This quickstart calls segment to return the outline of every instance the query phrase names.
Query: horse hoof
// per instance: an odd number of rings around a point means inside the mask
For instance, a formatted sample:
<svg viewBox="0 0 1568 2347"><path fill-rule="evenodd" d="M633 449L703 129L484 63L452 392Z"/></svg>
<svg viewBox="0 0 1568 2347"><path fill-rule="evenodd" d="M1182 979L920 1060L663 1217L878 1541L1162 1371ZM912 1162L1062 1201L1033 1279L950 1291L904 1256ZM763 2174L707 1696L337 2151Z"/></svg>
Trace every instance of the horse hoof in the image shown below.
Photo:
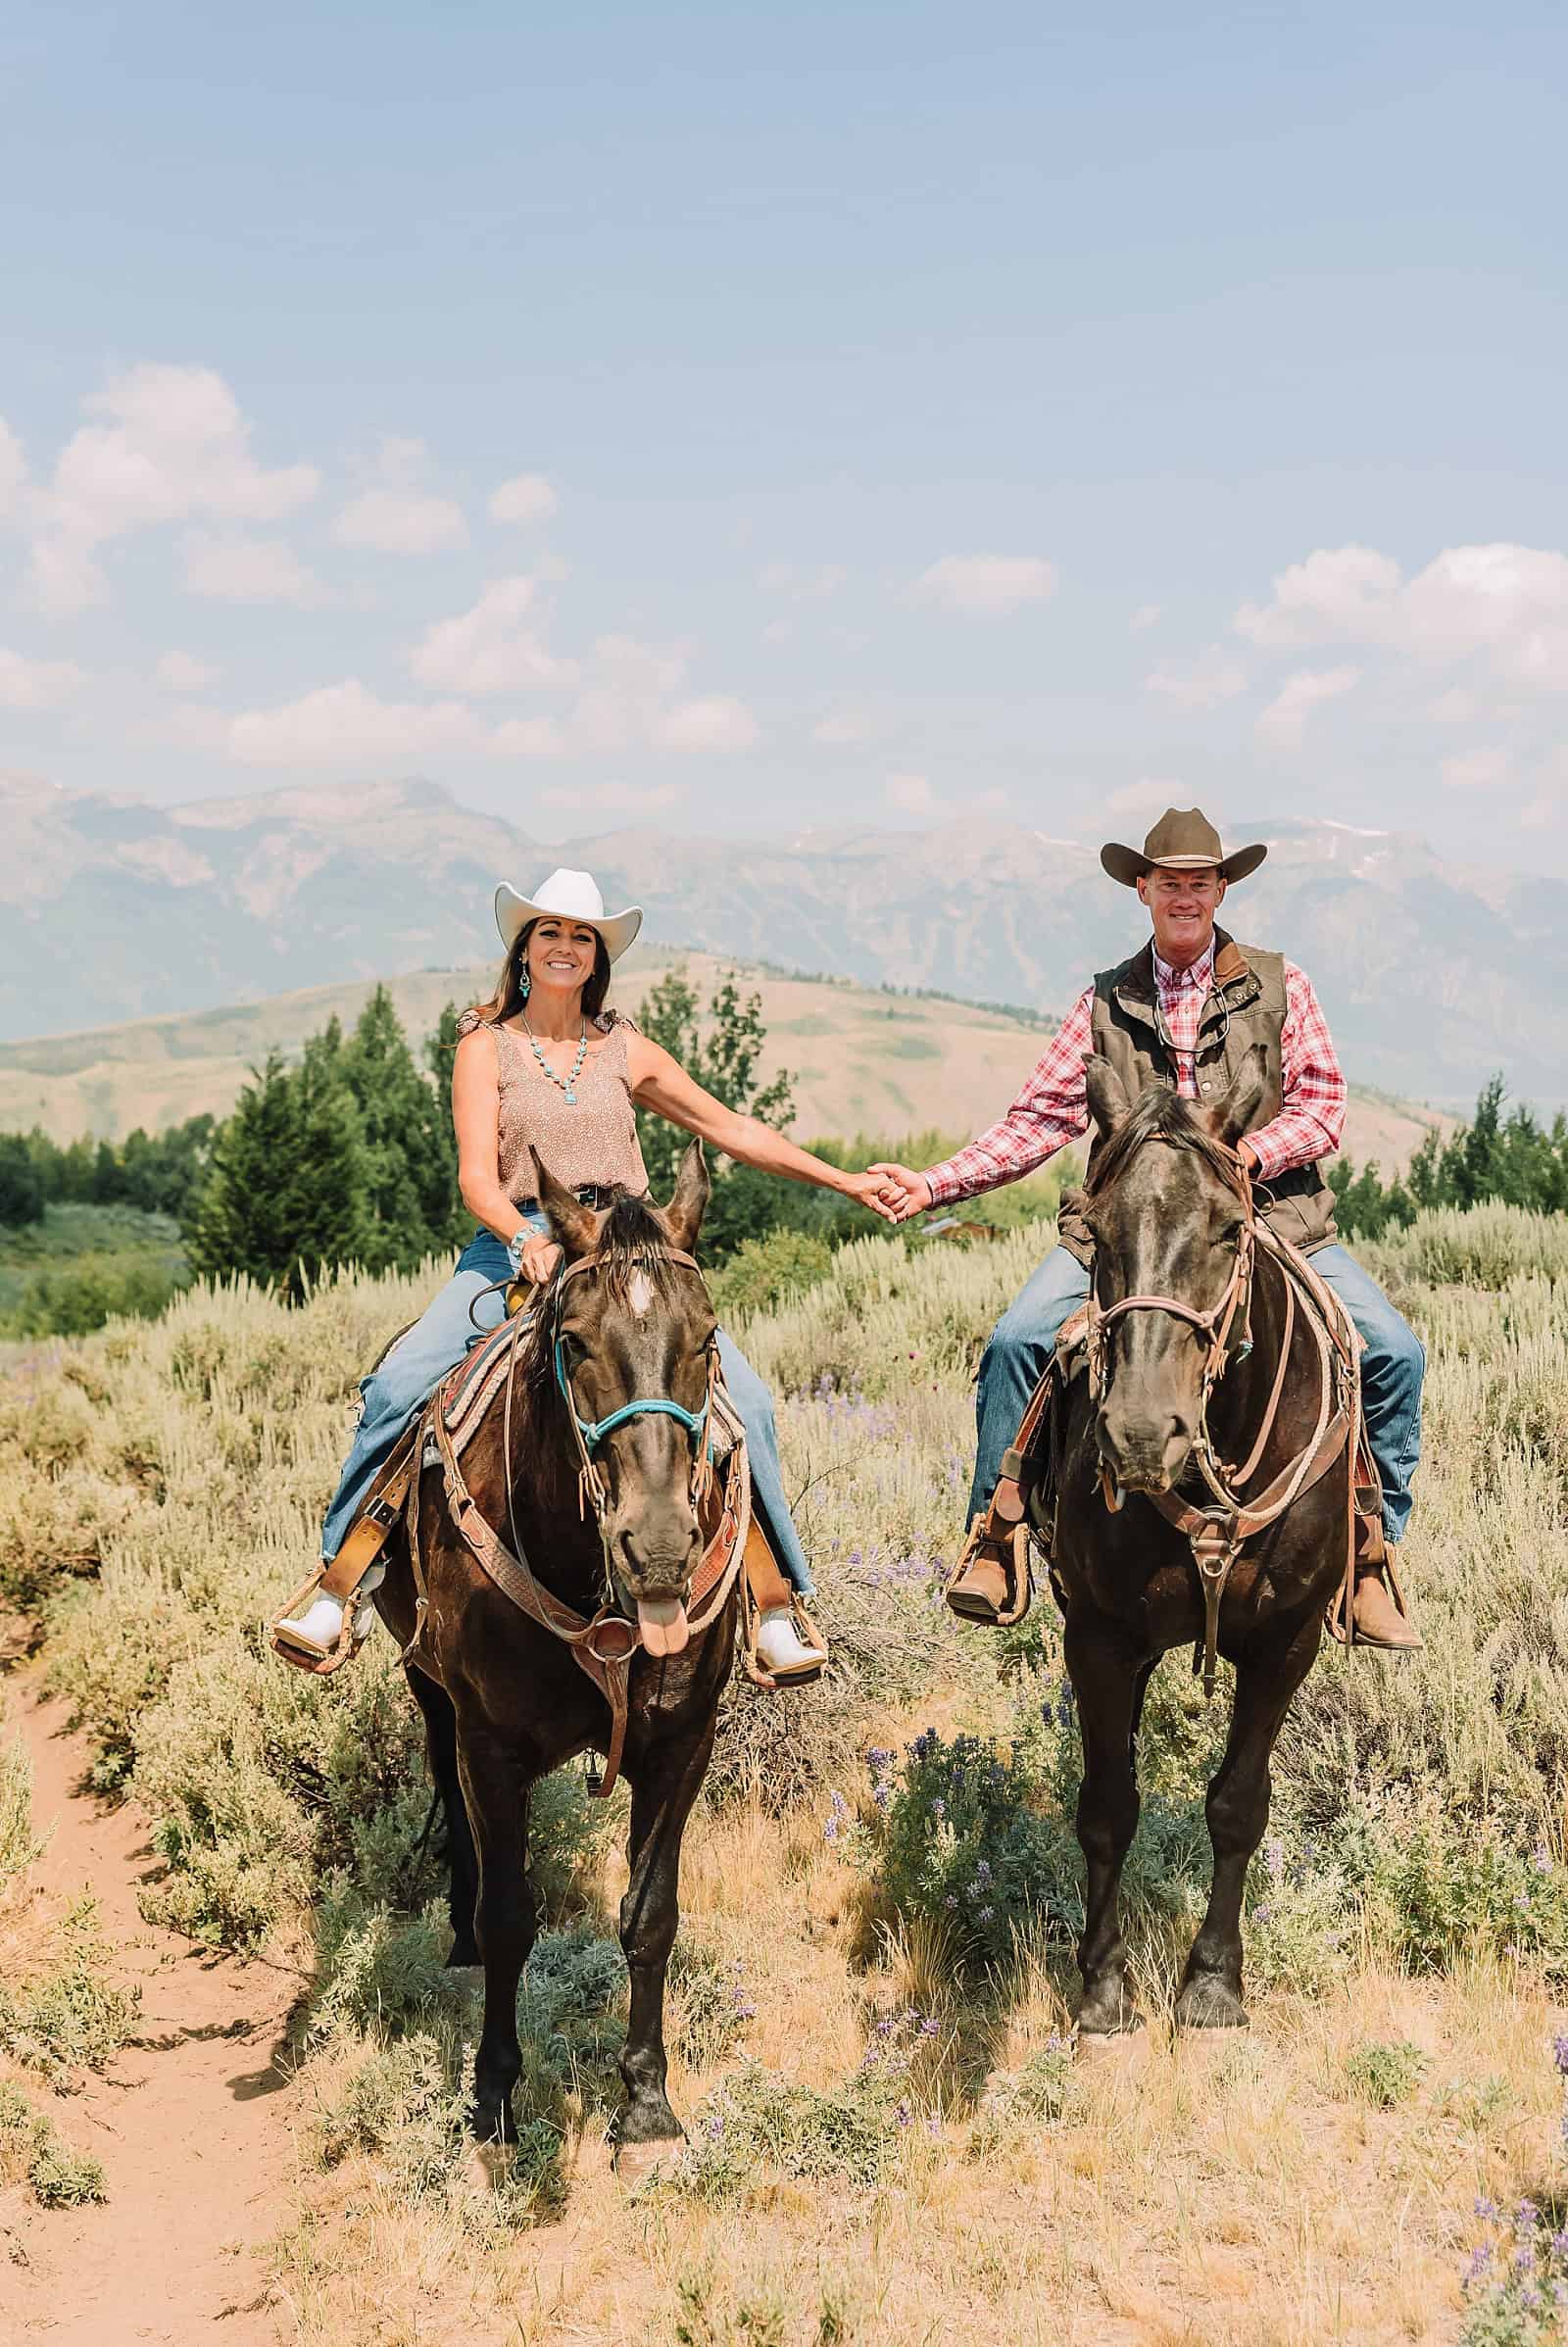
<svg viewBox="0 0 1568 2347"><path fill-rule="evenodd" d="M1174 2018L1179 2029L1197 2031L1227 2031L1248 2029L1250 2021L1241 1997L1222 1980L1208 1976L1200 1976L1184 1984L1176 1999Z"/></svg>
<svg viewBox="0 0 1568 2347"><path fill-rule="evenodd" d="M470 1937L456 1939L445 1961L445 1969L450 1971L474 1969L480 1966L481 1960L475 1941Z"/></svg>
<svg viewBox="0 0 1568 2347"><path fill-rule="evenodd" d="M612 2165L617 2180L625 2189L634 2189L650 2180L662 2169L667 2169L680 2157L682 2141L665 2139L619 2144L615 2148Z"/></svg>

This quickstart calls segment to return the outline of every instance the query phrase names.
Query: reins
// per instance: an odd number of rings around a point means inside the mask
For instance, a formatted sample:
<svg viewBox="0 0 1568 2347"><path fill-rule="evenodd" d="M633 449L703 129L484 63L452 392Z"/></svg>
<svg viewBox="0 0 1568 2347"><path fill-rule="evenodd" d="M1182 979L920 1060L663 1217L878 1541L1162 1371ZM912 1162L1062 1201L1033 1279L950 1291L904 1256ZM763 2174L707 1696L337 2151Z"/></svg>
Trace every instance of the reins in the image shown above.
<svg viewBox="0 0 1568 2347"><path fill-rule="evenodd" d="M1223 1161L1245 1211L1231 1273L1218 1302L1204 1311L1177 1297L1153 1294L1130 1296L1102 1308L1092 1289L1088 1305L1087 1348L1091 1401L1098 1411L1108 1386L1105 1331L1116 1319L1138 1310L1158 1310L1187 1323L1207 1339L1192 1455L1214 1503L1200 1508L1171 1491L1146 1496L1190 1542L1204 1601L1204 1638L1194 1657L1195 1674L1201 1667L1205 1698L1212 1698L1216 1676L1219 1610L1229 1576L1242 1545L1271 1525L1323 1475L1348 1442L1352 1442L1358 1401L1355 1357L1338 1307L1311 1264L1258 1220L1248 1167L1233 1151ZM1208 1418L1211 1395L1232 1358L1244 1358L1251 1349L1250 1335L1232 1352L1230 1340L1245 1303L1250 1318L1259 1245L1277 1261L1286 1290L1286 1315L1278 1364L1255 1441L1241 1466L1228 1466L1216 1453ZM1300 1315L1314 1337L1319 1394L1314 1433L1261 1492L1250 1500L1241 1495L1264 1459L1282 1404L1295 1329L1298 1281L1315 1309ZM1122 1501L1102 1461L1100 1478L1106 1505L1114 1512Z"/></svg>

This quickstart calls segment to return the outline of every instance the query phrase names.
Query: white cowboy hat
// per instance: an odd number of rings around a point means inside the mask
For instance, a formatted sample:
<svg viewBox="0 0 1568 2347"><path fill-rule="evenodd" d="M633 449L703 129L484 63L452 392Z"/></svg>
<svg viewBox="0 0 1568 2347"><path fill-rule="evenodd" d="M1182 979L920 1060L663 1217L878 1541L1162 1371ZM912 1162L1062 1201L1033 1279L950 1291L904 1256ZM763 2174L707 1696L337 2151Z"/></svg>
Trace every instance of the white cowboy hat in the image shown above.
<svg viewBox="0 0 1568 2347"><path fill-rule="evenodd" d="M542 883L530 900L503 882L495 894L495 916L502 941L509 953L523 926L548 913L594 927L603 938L610 960L614 963L632 943L642 924L643 908L633 905L612 916L606 913L600 889L589 873L559 867Z"/></svg>

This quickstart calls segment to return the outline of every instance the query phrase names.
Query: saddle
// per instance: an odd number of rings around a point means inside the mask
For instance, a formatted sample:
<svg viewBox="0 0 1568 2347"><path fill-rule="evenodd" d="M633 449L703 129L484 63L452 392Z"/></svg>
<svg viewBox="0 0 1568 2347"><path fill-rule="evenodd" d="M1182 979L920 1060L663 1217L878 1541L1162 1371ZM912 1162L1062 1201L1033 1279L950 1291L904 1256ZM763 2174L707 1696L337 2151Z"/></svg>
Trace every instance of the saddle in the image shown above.
<svg viewBox="0 0 1568 2347"><path fill-rule="evenodd" d="M1235 1465L1213 1457L1205 1416L1195 1451L1213 1503L1200 1507L1173 1492L1152 1495L1152 1503L1190 1540L1205 1599L1205 1631L1193 1659L1212 1693L1219 1601L1235 1556L1246 1540L1271 1524L1324 1474L1348 1443L1352 1460L1344 1580L1327 1621L1332 1635L1348 1645L1354 1638L1352 1602L1357 1567L1387 1568L1396 1603L1404 1606L1382 1532L1382 1489L1368 1448L1360 1404L1359 1356L1363 1344L1342 1301L1298 1250L1260 1224L1255 1236L1287 1275L1288 1320L1279 1368L1259 1435L1247 1461ZM977 1519L952 1579L956 1585L977 1550L991 1547L1005 1559L1011 1590L994 1618L1004 1628L1024 1618L1032 1593L1031 1546L1039 1543L1058 1609L1066 1605L1054 1564L1069 1400L1080 1377L1097 1386L1103 1370L1098 1313L1091 1297L1068 1318L1008 1447L987 1512ZM1290 1327L1298 1311L1318 1341L1323 1401L1315 1437L1259 1493L1244 1495L1261 1460L1276 1417L1290 1352ZM1106 1506L1121 1504L1102 1473Z"/></svg>

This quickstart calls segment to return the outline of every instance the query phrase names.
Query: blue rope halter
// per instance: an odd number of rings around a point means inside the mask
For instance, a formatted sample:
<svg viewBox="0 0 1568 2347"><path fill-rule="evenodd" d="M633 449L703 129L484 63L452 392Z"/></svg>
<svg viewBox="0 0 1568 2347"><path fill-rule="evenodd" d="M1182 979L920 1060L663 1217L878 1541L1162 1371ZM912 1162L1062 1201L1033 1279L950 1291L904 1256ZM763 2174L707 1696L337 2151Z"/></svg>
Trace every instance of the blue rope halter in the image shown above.
<svg viewBox="0 0 1568 2347"><path fill-rule="evenodd" d="M669 1397L633 1398L597 1421L584 1419L578 1411L564 1359L564 1339L559 1333L555 1339L554 1355L558 1384L576 1424L585 1451L590 1457L612 1430L639 1416L656 1414L672 1417L685 1429L695 1444L704 1432L709 1416L709 1398L695 1414ZM708 1439L709 1456L712 1456L710 1433Z"/></svg>

